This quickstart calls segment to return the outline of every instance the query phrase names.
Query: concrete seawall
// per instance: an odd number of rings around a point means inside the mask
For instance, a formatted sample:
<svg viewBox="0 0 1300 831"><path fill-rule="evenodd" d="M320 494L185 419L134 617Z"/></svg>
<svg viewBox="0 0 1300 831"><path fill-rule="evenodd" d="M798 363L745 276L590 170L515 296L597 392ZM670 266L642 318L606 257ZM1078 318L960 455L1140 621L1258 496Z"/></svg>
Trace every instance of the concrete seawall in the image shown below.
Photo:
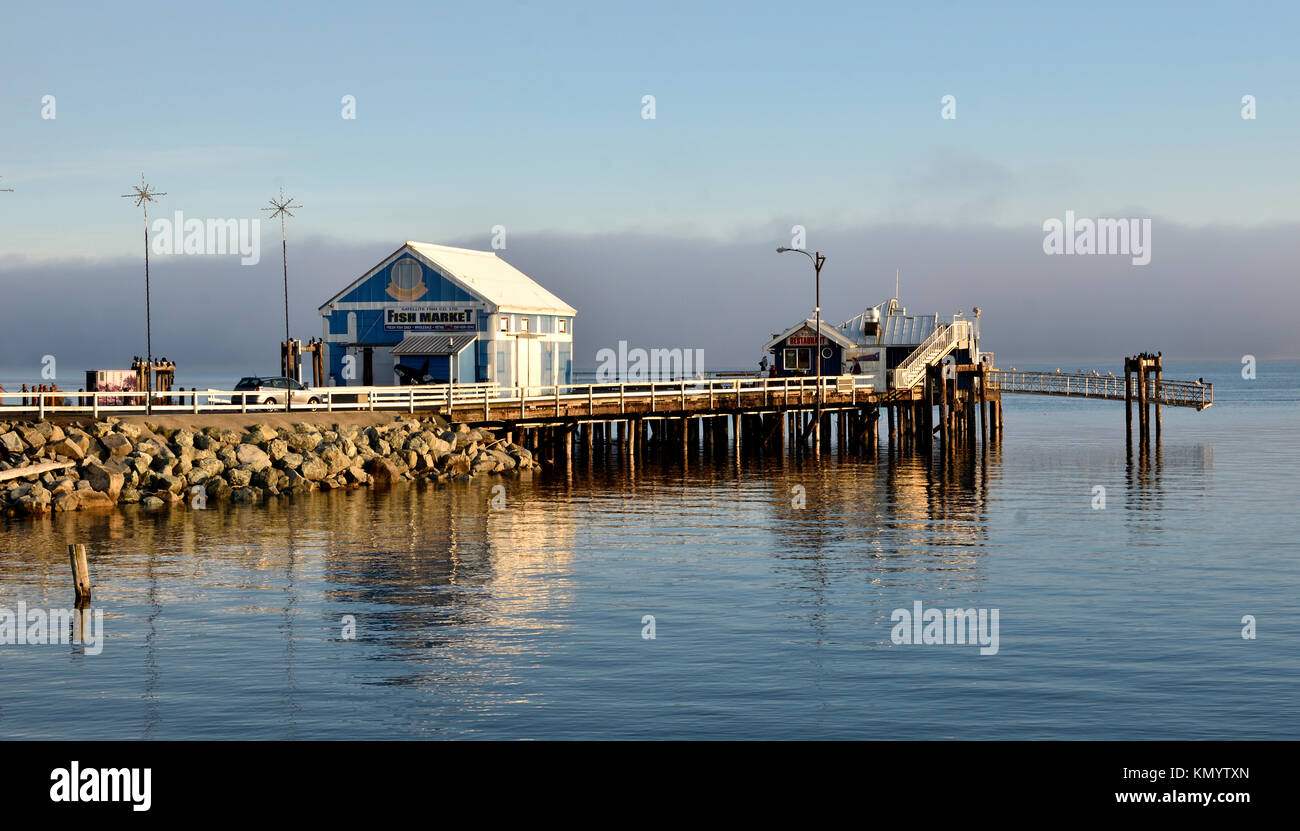
<svg viewBox="0 0 1300 831"><path fill-rule="evenodd" d="M37 517L64 510L114 510L119 505L203 507L210 501L248 504L325 489L386 486L413 479L466 480L475 475L531 470L540 466L530 452L485 429L449 425L441 416L409 417L375 413L297 414L137 417L86 422L74 420L0 421L0 513Z"/></svg>

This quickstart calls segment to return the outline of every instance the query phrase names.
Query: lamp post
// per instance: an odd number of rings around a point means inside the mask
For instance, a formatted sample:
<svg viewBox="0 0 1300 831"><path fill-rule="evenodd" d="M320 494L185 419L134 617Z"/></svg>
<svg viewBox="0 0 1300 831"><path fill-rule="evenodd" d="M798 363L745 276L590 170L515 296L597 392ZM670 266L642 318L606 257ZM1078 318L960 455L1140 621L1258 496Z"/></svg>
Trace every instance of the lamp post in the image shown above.
<svg viewBox="0 0 1300 831"><path fill-rule="evenodd" d="M821 374L821 356L822 344L820 306L820 272L826 258L818 252L811 254L805 250L795 248L777 247L777 254L792 251L805 254L812 261L815 271L815 323L816 327L815 350L816 400L814 430L814 448L820 450L820 433L822 413L823 394Z"/></svg>

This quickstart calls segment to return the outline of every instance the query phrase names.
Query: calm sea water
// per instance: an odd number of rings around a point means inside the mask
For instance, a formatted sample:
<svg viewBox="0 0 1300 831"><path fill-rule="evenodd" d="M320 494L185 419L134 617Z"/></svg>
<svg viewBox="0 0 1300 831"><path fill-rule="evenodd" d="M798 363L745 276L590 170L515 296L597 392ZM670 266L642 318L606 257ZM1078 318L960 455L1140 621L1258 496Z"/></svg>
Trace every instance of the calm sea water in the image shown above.
<svg viewBox="0 0 1300 831"><path fill-rule="evenodd" d="M1005 439L985 456L948 468L911 458L690 458L575 459L572 471L368 492L334 492L267 506L60 516L36 522L0 519L0 606L67 607L73 595L65 544L86 542L107 641L97 656L78 646L0 645L0 736L7 738L921 738L1296 738L1300 733L1300 548L1295 498L1300 362L1263 363L1255 381L1242 380L1238 364L1170 364L1166 377L1204 377L1216 384L1216 406L1203 412L1166 410L1164 445L1147 463L1125 459L1122 404L1007 396ZM969 645L894 645L890 613L919 601L927 606L999 609L999 651L990 656ZM504 484L506 506L491 511L492 486ZM1257 619L1257 639L1241 637L1245 614ZM645 615L655 616L655 639L642 638ZM1097 485L1105 488L1106 508L1092 508ZM355 619L355 639L343 638L345 615Z"/></svg>

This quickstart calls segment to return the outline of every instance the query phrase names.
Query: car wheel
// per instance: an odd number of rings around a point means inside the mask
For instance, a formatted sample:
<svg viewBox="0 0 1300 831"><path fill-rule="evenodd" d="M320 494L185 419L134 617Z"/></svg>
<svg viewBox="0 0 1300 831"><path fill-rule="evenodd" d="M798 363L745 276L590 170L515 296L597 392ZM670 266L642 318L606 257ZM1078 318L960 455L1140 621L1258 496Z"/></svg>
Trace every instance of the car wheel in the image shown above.
<svg viewBox="0 0 1300 831"><path fill-rule="evenodd" d="M319 399L315 397L311 397L313 398L309 398L308 403L310 405L316 405L320 403Z"/></svg>
<svg viewBox="0 0 1300 831"><path fill-rule="evenodd" d="M279 402L274 398L265 398L261 403L268 405L275 405Z"/></svg>

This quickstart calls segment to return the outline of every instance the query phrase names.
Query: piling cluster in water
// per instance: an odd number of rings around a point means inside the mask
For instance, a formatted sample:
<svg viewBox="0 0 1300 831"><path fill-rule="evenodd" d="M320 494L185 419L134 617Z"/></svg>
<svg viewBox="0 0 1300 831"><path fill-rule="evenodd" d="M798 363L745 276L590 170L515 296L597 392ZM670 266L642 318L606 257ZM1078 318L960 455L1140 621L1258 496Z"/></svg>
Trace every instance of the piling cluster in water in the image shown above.
<svg viewBox="0 0 1300 831"><path fill-rule="evenodd" d="M25 475L0 483L0 510L11 515L46 515L53 512L107 508L136 503L151 509L182 502L205 505L209 502L257 503L267 498L326 489L390 485L396 481L420 479L467 480L477 474L540 468L530 451L484 429L450 425L438 415L418 420L402 418L377 426L295 424L290 427L257 424L246 432L225 428L186 429L123 422L110 418L81 426L45 422L0 422L0 473L31 467Z"/></svg>

